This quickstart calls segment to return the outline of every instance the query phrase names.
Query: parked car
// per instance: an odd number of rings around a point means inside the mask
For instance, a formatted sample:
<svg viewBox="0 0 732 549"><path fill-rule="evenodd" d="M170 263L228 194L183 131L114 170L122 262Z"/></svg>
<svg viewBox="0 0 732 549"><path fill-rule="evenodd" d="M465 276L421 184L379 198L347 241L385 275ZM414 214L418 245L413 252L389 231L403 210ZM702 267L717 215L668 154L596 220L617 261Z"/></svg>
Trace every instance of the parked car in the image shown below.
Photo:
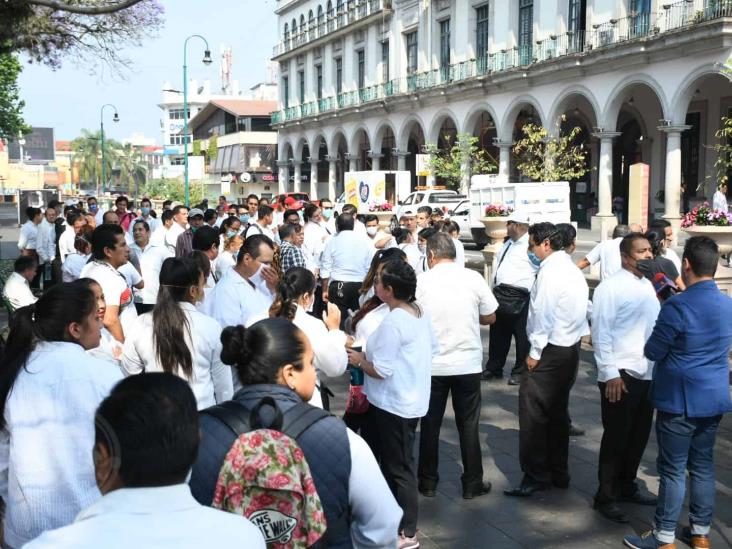
<svg viewBox="0 0 732 549"><path fill-rule="evenodd" d="M480 249L488 244L489 239L485 231L484 225L479 222L474 222L471 220L470 205L470 201L466 199L460 202L454 209L447 212L450 219L458 224L460 231L459 239L463 241L474 242Z"/></svg>
<svg viewBox="0 0 732 549"><path fill-rule="evenodd" d="M423 206L428 206L432 209L436 208L440 208L446 213L454 208L467 197L452 190L441 189L437 190L418 190L409 194L404 200L400 200L394 211L394 216L391 221L390 226L392 229L398 226L399 219L404 213L408 211L416 214L418 209Z"/></svg>

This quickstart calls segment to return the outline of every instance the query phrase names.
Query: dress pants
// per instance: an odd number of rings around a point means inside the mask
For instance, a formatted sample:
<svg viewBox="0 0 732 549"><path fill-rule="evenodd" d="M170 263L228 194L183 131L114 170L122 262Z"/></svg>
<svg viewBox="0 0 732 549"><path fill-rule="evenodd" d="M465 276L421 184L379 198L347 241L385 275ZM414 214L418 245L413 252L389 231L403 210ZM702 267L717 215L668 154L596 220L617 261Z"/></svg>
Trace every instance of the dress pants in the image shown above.
<svg viewBox="0 0 732 549"><path fill-rule="evenodd" d="M416 429L419 418L403 418L370 404L368 415L369 428L370 436L366 439L379 463L385 479L397 502L403 511L403 515L399 529L406 537L412 537L416 534L418 514L418 490L413 451Z"/></svg>
<svg viewBox="0 0 732 549"><path fill-rule="evenodd" d="M528 299L520 315L509 315L496 312L496 322L490 326L489 337L489 352L485 370L489 373L502 376L505 364L511 345L512 338L515 338L516 346L516 360L511 372L511 376L519 376L526 368L525 360L530 348L526 330L529 306Z"/></svg>
<svg viewBox="0 0 732 549"><path fill-rule="evenodd" d="M343 282L334 280L329 283L328 290L328 299L337 306L341 312L341 323L340 328L343 329L349 314L349 310L356 312L359 308L359 291L362 285L362 282Z"/></svg>
<svg viewBox="0 0 732 549"><path fill-rule="evenodd" d="M140 315L144 314L153 310L155 306L154 304L145 304L137 302L134 303L138 315Z"/></svg>
<svg viewBox="0 0 732 549"><path fill-rule="evenodd" d="M569 421L568 407L570 390L576 378L579 361L579 343L569 347L561 347L549 344L545 347L538 365L534 370L526 370L522 375L519 391L519 456L525 482L547 485L551 483L564 484L569 481L568 467Z"/></svg>
<svg viewBox="0 0 732 549"><path fill-rule="evenodd" d="M439 481L438 464L439 436L449 394L451 394L453 408L460 441L461 454L464 472L461 478L464 491L476 488L482 484L483 476L482 457L479 438L479 423L481 407L481 373L449 376L432 376L429 409L426 416L421 419L418 474L419 486L424 489L434 489Z"/></svg>
<svg viewBox="0 0 732 549"><path fill-rule="evenodd" d="M650 434L653 417L653 406L648 397L651 381L640 380L630 375L624 370L619 370L628 392L622 394L620 401L611 404L605 396L606 383L598 383L601 393L602 422L604 427L599 456L598 476L599 486L594 500L599 504L614 502L621 496L632 496L638 489L635 483L638 469Z"/></svg>

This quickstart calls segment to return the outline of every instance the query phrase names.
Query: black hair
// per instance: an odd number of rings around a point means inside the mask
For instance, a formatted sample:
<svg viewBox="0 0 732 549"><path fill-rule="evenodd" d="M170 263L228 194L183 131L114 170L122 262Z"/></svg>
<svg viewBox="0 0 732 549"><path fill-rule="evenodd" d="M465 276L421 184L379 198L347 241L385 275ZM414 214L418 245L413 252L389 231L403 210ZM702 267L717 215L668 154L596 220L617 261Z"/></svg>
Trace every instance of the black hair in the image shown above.
<svg viewBox="0 0 732 549"><path fill-rule="evenodd" d="M274 212L274 210L271 206L264 204L258 207L257 213L258 217L260 220Z"/></svg>
<svg viewBox="0 0 732 549"><path fill-rule="evenodd" d="M36 258L32 256L20 256L14 261L13 268L14 273L21 273L31 268L35 269L38 265L38 262Z"/></svg>
<svg viewBox="0 0 732 549"><path fill-rule="evenodd" d="M40 208L31 207L27 207L25 211L26 216L28 220L33 221L37 215L41 213L41 212Z"/></svg>
<svg viewBox="0 0 732 549"><path fill-rule="evenodd" d="M532 236L535 244L539 245L546 240L549 240L550 246L553 251L557 251L561 250L565 247L564 242L564 237L554 224L547 222L540 222L530 226L528 232L531 238Z"/></svg>
<svg viewBox="0 0 732 549"><path fill-rule="evenodd" d="M299 217L298 210L294 209L286 209L283 214L283 221L286 222L287 218L290 216L294 215L298 217L298 224L300 219Z"/></svg>
<svg viewBox="0 0 732 549"><path fill-rule="evenodd" d="M613 230L612 237L613 239L617 238L624 237L631 233L630 226L623 224L617 224Z"/></svg>
<svg viewBox="0 0 732 549"><path fill-rule="evenodd" d="M225 219L222 222L219 229L219 234L223 234L225 235L228 230L237 222L242 223L238 218L234 216L230 216Z"/></svg>
<svg viewBox="0 0 732 549"><path fill-rule="evenodd" d="M184 209L189 212L189 208L187 206L183 205L176 205L172 210L174 216L178 214Z"/></svg>
<svg viewBox="0 0 732 549"><path fill-rule="evenodd" d="M69 211L66 215L65 219L68 226L73 228L74 223L79 219L83 217L81 213L78 210L74 209Z"/></svg>
<svg viewBox="0 0 732 549"><path fill-rule="evenodd" d="M365 277L359 292L361 295L365 295L371 288L379 267L380 266L388 261L397 260L406 261L406 255L404 251L398 248L388 248L377 250L373 257L368 271Z"/></svg>
<svg viewBox="0 0 732 549"><path fill-rule="evenodd" d="M436 232L428 236L427 239L427 253L432 252L435 259L449 259L454 260L456 257L456 250L455 245L450 235L444 232Z"/></svg>
<svg viewBox="0 0 732 549"><path fill-rule="evenodd" d="M663 249L663 245L666 238L664 231L661 227L657 227L656 230L650 230L645 233L645 238L649 241L654 258L662 254Z"/></svg>
<svg viewBox="0 0 732 549"><path fill-rule="evenodd" d="M706 236L695 236L688 239L685 244L683 256L689 263L691 269L694 274L699 277L712 277L715 275L719 260L719 249L717 244L710 238Z"/></svg>
<svg viewBox="0 0 732 549"><path fill-rule="evenodd" d="M126 196L122 195L119 195L115 200L115 205L118 205L119 203L124 201L128 207L129 205L129 200Z"/></svg>
<svg viewBox="0 0 732 549"><path fill-rule="evenodd" d="M256 260L260 255L260 248L262 244L265 244L272 249L274 249L274 244L268 236L261 234L255 234L246 238L238 253L237 260L237 264L241 262L245 254L251 255L249 256Z"/></svg>
<svg viewBox="0 0 732 549"><path fill-rule="evenodd" d="M439 232L437 228L431 227L427 227L425 228L420 230L417 235L418 240L420 239L427 240Z"/></svg>
<svg viewBox="0 0 732 549"><path fill-rule="evenodd" d="M351 215L351 216L357 212L357 207L352 204L349 203L344 205L341 211L341 215L343 214L347 214Z"/></svg>
<svg viewBox="0 0 732 549"><path fill-rule="evenodd" d="M163 207L164 209L167 205L168 206L172 205L173 201L171 200L165 200L163 203Z"/></svg>
<svg viewBox="0 0 732 549"><path fill-rule="evenodd" d="M173 375L157 372L127 377L118 383L98 407L95 417L95 443L106 447L111 457L119 465L118 474L125 487L135 488L165 486L183 483L197 456L200 439L197 406L196 400L187 382Z"/></svg>
<svg viewBox="0 0 732 549"><path fill-rule="evenodd" d="M336 228L337 232L353 230L354 226L354 220L352 214L344 212L339 215L336 219Z"/></svg>
<svg viewBox="0 0 732 549"><path fill-rule="evenodd" d="M654 219L654 221L649 225L649 229L662 229L662 233L666 227L670 227L671 225L672 224L668 221L662 218L657 218L659 219Z"/></svg>
<svg viewBox="0 0 732 549"><path fill-rule="evenodd" d="M626 256L630 256L633 250L633 243L637 240L643 239L644 240L648 240L644 234L640 233L633 233L631 232L623 237L620 243L620 252Z"/></svg>
<svg viewBox="0 0 732 549"><path fill-rule="evenodd" d="M569 223L560 223L555 226L557 231L559 232L562 238L562 248L566 248L571 245L575 243L577 232L574 226Z"/></svg>
<svg viewBox="0 0 732 549"><path fill-rule="evenodd" d="M208 251L215 246L217 247L219 243L219 233L215 228L204 225L193 233L192 242L192 250Z"/></svg>
<svg viewBox="0 0 732 549"><path fill-rule="evenodd" d="M460 233L460 228L457 222L453 220L446 220L435 223L435 227L439 226L438 230L449 234L453 232Z"/></svg>
<svg viewBox="0 0 732 549"><path fill-rule="evenodd" d="M56 284L48 290L33 304L18 309L13 316L10 325L10 329L4 354L0 362L0 410L4 410L8 398L21 369L25 366L38 341L71 341L68 326L72 323L82 323L86 317L97 310L96 300L92 291L76 281L71 283ZM3 412L0 422L0 428L6 427L6 418Z"/></svg>
<svg viewBox="0 0 732 549"><path fill-rule="evenodd" d="M316 287L316 278L310 270L300 267L291 267L284 275L278 286L277 294L273 303L269 310L270 317L283 317L293 321L297 308L297 302L299 298L306 294L313 293Z"/></svg>
<svg viewBox="0 0 732 549"><path fill-rule="evenodd" d="M392 288L395 298L402 301L413 302L415 298L417 279L415 271L407 262L398 260L389 260L383 266L380 275L382 286Z"/></svg>
<svg viewBox="0 0 732 549"><path fill-rule="evenodd" d="M409 238L410 232L406 228L398 227L390 231L395 240L398 245L402 244Z"/></svg>
<svg viewBox="0 0 732 549"><path fill-rule="evenodd" d="M302 231L302 227L298 224L285 223L278 228L278 232L280 240L284 240Z"/></svg>
<svg viewBox="0 0 732 549"><path fill-rule="evenodd" d="M364 222L365 224L370 222L377 221L378 223L378 218L376 215L372 214L366 214L364 218Z"/></svg>
<svg viewBox="0 0 732 549"><path fill-rule="evenodd" d="M312 203L308 203L304 208L303 213L303 218L305 222L310 221L317 210L320 209L317 205Z"/></svg>
<svg viewBox="0 0 732 549"><path fill-rule="evenodd" d="M144 229L148 232L150 231L150 228L148 223L143 219L139 219L135 221L133 225L133 229L134 231L134 227L138 225L138 224L142 224Z"/></svg>
<svg viewBox="0 0 732 549"><path fill-rule="evenodd" d="M330 198L326 197L320 200L321 208L323 202L327 202L331 204L333 204L333 202Z"/></svg>
<svg viewBox="0 0 732 549"><path fill-rule="evenodd" d="M216 210L212 209L205 209L203 218L205 223L209 222L209 221L217 219L217 214Z"/></svg>
<svg viewBox="0 0 732 549"><path fill-rule="evenodd" d="M96 204L98 202L96 197L94 196L88 196L86 199L87 205L89 205L89 202L93 200ZM54 201L53 200L49 202L48 207L52 207L55 208L55 206L59 204L58 200ZM52 206L52 202L53 204L55 202L56 204Z"/></svg>
<svg viewBox="0 0 732 549"><path fill-rule="evenodd" d="M417 209L417 213L421 213L425 214L429 217L431 216L433 212L432 207L428 206L421 206Z"/></svg>
<svg viewBox="0 0 732 549"><path fill-rule="evenodd" d="M146 202L151 205L150 206L152 209L152 203L151 199L147 197L142 197L139 202L141 208L144 202Z"/></svg>
<svg viewBox="0 0 732 549"><path fill-rule="evenodd" d="M247 203L250 199L254 198L253 199L257 200L257 202L259 201L259 197L255 194L252 193L247 196L246 201Z"/></svg>
<svg viewBox="0 0 732 549"><path fill-rule="evenodd" d="M161 215L161 221L163 224L169 220L173 218L174 214L172 210L164 210Z"/></svg>
<svg viewBox="0 0 732 549"><path fill-rule="evenodd" d="M239 325L224 328L221 337L222 346L221 359L223 363L235 367L242 385L269 384L276 384L279 373L284 366L291 365L300 372L304 369L303 358L306 347L306 336L293 322L281 317L263 319L249 328Z"/></svg>
<svg viewBox="0 0 732 549"><path fill-rule="evenodd" d="M196 286L200 283L201 270L194 259L169 257L162 263L159 277L160 285L156 303L152 312L153 324L153 344L158 362L166 373L177 374L179 367L185 377L190 380L193 374L192 356L191 351L186 342L186 333L190 339L191 327L188 322L185 312L180 308L180 303L188 300L190 286Z"/></svg>
<svg viewBox="0 0 732 549"><path fill-rule="evenodd" d="M117 215L116 211L112 210L109 210L105 212L102 217L103 224L111 224L106 221L107 216L109 215L113 215L117 216Z"/></svg>
<svg viewBox="0 0 732 549"><path fill-rule="evenodd" d="M121 226L113 224L102 224L95 228L92 234L92 255L95 260L103 260L107 258L103 249L108 248L114 249L117 244L117 236L124 236L124 231Z"/></svg>
<svg viewBox="0 0 732 549"><path fill-rule="evenodd" d="M189 259L192 259L196 264L203 275L206 281L210 275L211 271L211 262L204 252L200 250L194 250L189 254Z"/></svg>

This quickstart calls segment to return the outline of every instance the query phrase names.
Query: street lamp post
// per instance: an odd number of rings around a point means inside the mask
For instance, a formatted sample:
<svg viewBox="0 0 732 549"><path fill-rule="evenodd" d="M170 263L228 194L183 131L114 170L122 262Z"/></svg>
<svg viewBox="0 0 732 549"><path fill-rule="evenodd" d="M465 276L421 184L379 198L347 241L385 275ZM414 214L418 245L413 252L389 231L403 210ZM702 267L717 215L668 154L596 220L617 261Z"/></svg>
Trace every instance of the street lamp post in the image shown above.
<svg viewBox="0 0 732 549"><path fill-rule="evenodd" d="M102 160L101 163L101 181L97 188L97 197L100 193L100 186L103 186L106 178L105 159L105 150L104 131L103 116L105 107L110 107L114 109L113 122L119 122L119 118L116 106L109 104L105 104L101 107L100 111L101 151Z"/></svg>
<svg viewBox="0 0 732 549"><path fill-rule="evenodd" d="M185 207L190 207L189 171L188 160L188 106L187 95L188 87L187 64L187 49L188 41L192 38L200 38L204 43L206 48L202 62L206 65L210 65L212 61L209 46L207 40L200 35L194 34L185 39L184 46L183 79L183 85L184 133L183 137L184 143L184 181Z"/></svg>

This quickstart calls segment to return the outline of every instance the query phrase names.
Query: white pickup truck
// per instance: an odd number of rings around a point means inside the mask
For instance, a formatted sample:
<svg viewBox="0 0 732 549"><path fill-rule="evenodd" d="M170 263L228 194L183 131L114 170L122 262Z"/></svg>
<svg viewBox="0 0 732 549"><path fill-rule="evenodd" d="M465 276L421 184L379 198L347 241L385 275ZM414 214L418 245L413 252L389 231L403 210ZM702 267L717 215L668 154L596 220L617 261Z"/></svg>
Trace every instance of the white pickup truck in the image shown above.
<svg viewBox="0 0 732 549"><path fill-rule="evenodd" d="M398 226L398 220L405 212L409 211L416 214L418 209L423 206L427 206L433 209L438 208L442 209L445 213L455 208L459 203L467 198L467 197L452 190L432 190L427 189L423 190L418 190L409 194L404 200L400 200L394 211L394 216L391 222L391 227L394 228Z"/></svg>
<svg viewBox="0 0 732 549"><path fill-rule="evenodd" d="M488 244L489 239L485 231L484 225L479 222L475 222L471 220L471 205L469 199L464 199L454 209L449 211L448 215L450 219L458 224L460 231L459 237L461 241L473 242L477 245L479 249Z"/></svg>

